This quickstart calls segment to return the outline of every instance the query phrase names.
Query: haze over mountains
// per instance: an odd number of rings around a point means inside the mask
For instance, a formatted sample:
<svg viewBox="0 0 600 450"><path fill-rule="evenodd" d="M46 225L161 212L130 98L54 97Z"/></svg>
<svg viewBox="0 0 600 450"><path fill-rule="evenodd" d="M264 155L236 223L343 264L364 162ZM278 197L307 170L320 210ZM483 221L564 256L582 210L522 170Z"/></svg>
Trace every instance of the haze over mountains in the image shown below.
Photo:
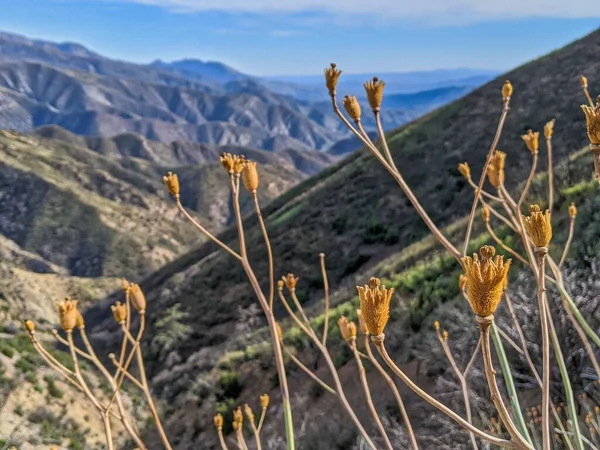
<svg viewBox="0 0 600 450"><path fill-rule="evenodd" d="M186 60L169 63L157 61L148 65L141 65L108 59L78 44L46 42L0 32L0 127L26 132L43 125L51 124L58 125L77 134L111 136L132 132L160 142L186 141L222 145L232 145L278 151L287 149L304 150L309 149L326 150L349 135L333 114L321 81L320 86L311 81L303 84L282 79L261 78L245 75L220 63ZM394 127L411 120L443 103L459 97L490 77L489 72L461 70L434 72L427 74L390 74L389 94L412 90L412 96L400 101L392 101L382 114L384 126ZM362 87L358 81L349 92L360 94ZM366 113L364 123L367 128L374 128L372 120ZM437 89L433 92L415 93L420 89ZM368 77L361 75L353 77L362 82Z"/></svg>

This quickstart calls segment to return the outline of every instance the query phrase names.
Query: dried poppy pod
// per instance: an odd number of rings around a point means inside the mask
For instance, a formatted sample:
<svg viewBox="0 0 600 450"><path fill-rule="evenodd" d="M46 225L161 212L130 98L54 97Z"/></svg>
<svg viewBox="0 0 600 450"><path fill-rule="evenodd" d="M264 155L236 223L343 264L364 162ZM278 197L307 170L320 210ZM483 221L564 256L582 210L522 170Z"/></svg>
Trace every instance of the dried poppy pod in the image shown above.
<svg viewBox="0 0 600 450"><path fill-rule="evenodd" d="M239 424L241 425L243 422L243 415L241 407L238 406L233 412L234 421Z"/></svg>
<svg viewBox="0 0 600 450"><path fill-rule="evenodd" d="M83 316L79 310L77 310L76 325L77 329L81 329L85 328L85 323L84 318Z"/></svg>
<svg viewBox="0 0 600 450"><path fill-rule="evenodd" d="M379 279L373 277L369 280L369 284L364 286L357 286L360 302L360 306L365 322L367 328L370 334L374 337L379 337L382 333L389 319L390 303L395 288L387 289L381 284Z"/></svg>
<svg viewBox="0 0 600 450"><path fill-rule="evenodd" d="M220 161L225 170L230 174L240 174L243 170L245 166L246 162L244 155L236 155L229 153L222 153L220 157Z"/></svg>
<svg viewBox="0 0 600 450"><path fill-rule="evenodd" d="M583 89L587 89L588 85L588 78L582 75L580 77L580 82Z"/></svg>
<svg viewBox="0 0 600 450"><path fill-rule="evenodd" d="M259 398L262 410L263 409L267 409L269 405L270 398L268 394L264 393L266 394L261 395Z"/></svg>
<svg viewBox="0 0 600 450"><path fill-rule="evenodd" d="M449 336L448 332L445 329L442 334L442 337L444 341L447 341Z"/></svg>
<svg viewBox="0 0 600 450"><path fill-rule="evenodd" d="M530 216L523 216L524 224L529 236L534 244L537 248L546 248L552 237L551 215L548 209L543 214L538 205L530 205Z"/></svg>
<svg viewBox="0 0 600 450"><path fill-rule="evenodd" d="M521 136L527 147L530 151L534 155L538 153L539 147L539 132L533 132L530 128L526 134Z"/></svg>
<svg viewBox="0 0 600 450"><path fill-rule="evenodd" d="M504 101L505 101L509 100L513 93L513 87L510 81L506 80L502 88L502 96Z"/></svg>
<svg viewBox="0 0 600 450"><path fill-rule="evenodd" d="M497 188L504 183L505 176L504 175L504 169L505 165L506 153L499 150L495 150L487 170L487 174L489 182L493 187Z"/></svg>
<svg viewBox="0 0 600 450"><path fill-rule="evenodd" d="M362 310L358 309L356 310L359 323L359 327L360 331L364 334L368 334L368 330L362 314Z"/></svg>
<svg viewBox="0 0 600 450"><path fill-rule="evenodd" d="M369 104L374 112L378 112L380 109L383 97L383 93L385 85L385 81L379 80L376 76L373 79L366 82L364 86Z"/></svg>
<svg viewBox="0 0 600 450"><path fill-rule="evenodd" d="M248 404L245 404L244 407L244 412L247 418L250 422L254 422L255 417L253 412L251 408Z"/></svg>
<svg viewBox="0 0 600 450"><path fill-rule="evenodd" d="M349 329L349 323L346 317L345 316L341 316L338 320L338 324L342 337L345 341L349 341L352 337L351 333Z"/></svg>
<svg viewBox="0 0 600 450"><path fill-rule="evenodd" d="M342 74L342 70L338 69L335 63L331 63L329 68L324 69L325 78L326 82L326 86L330 95L335 95L336 89L337 84L340 76Z"/></svg>
<svg viewBox="0 0 600 450"><path fill-rule="evenodd" d="M29 320L25 320L24 323L26 329L29 334L34 334L35 332L35 325L33 321Z"/></svg>
<svg viewBox="0 0 600 450"><path fill-rule="evenodd" d="M146 307L147 306L145 296L143 292L138 284L133 283L130 284L129 293L132 304L137 311L141 314L145 313Z"/></svg>
<svg viewBox="0 0 600 450"><path fill-rule="evenodd" d="M482 210L482 218L484 222L489 222L490 218L490 209L486 206L484 206Z"/></svg>
<svg viewBox="0 0 600 450"><path fill-rule="evenodd" d="M287 276L283 277L282 276L282 280L285 284L287 288L291 291L291 290L295 290L296 285L299 279L299 277L294 277L293 273L288 273Z"/></svg>
<svg viewBox="0 0 600 450"><path fill-rule="evenodd" d="M545 124L544 129L544 135L547 140L551 139L553 135L555 120L556 119L551 120Z"/></svg>
<svg viewBox="0 0 600 450"><path fill-rule="evenodd" d="M243 183L247 190L251 193L255 193L258 188L259 184L259 177L258 172L256 166L256 162L252 161L247 161L244 169L242 172L242 179Z"/></svg>
<svg viewBox="0 0 600 450"><path fill-rule="evenodd" d="M78 312L77 310L78 300L71 300L70 297L66 297L64 301L57 302L59 313L59 317L61 325L64 331L69 332L75 328L77 324L77 316Z"/></svg>
<svg viewBox="0 0 600 450"><path fill-rule="evenodd" d="M593 109L591 106L585 105L580 105L585 115L586 119L586 124L587 132L590 143L594 146L600 146L600 104L598 101Z"/></svg>
<svg viewBox="0 0 600 450"><path fill-rule="evenodd" d="M495 256L495 249L489 245L481 247L479 255L473 253L473 257L466 256L462 258L462 263L465 274L467 280L466 287L467 296L472 309L477 316L482 317L487 317L492 315L495 311L500 301L506 285L507 276L511 263L510 259L505 262L503 256Z"/></svg>
<svg viewBox="0 0 600 450"><path fill-rule="evenodd" d="M223 416L219 413L214 416L214 424L217 429L220 430L222 429L224 421L223 418Z"/></svg>
<svg viewBox="0 0 600 450"><path fill-rule="evenodd" d="M344 108L353 121L357 122L360 121L361 115L361 108L359 103L355 96L346 95L342 102Z"/></svg>
<svg viewBox="0 0 600 450"><path fill-rule="evenodd" d="M434 328L437 332L440 328L440 324L439 321L435 320L434 323Z"/></svg>
<svg viewBox="0 0 600 450"><path fill-rule="evenodd" d="M127 292L129 290L130 284L125 278L122 278L121 281L121 286L124 292Z"/></svg>
<svg viewBox="0 0 600 450"><path fill-rule="evenodd" d="M281 290L282 290L285 284L286 283L282 280L278 280L277 285L278 289Z"/></svg>
<svg viewBox="0 0 600 450"><path fill-rule="evenodd" d="M577 213L577 209L575 205L575 203L571 203L568 210L569 212L570 217L574 219L576 217Z"/></svg>
<svg viewBox="0 0 600 450"><path fill-rule="evenodd" d="M178 197L179 195L180 190L179 183L177 175L172 173L173 172L168 172L167 176L163 176L163 181L169 192L169 193L175 197Z"/></svg>
<svg viewBox="0 0 600 450"><path fill-rule="evenodd" d="M111 305L111 309L115 320L118 324L122 324L126 321L127 317L127 312L126 305L122 304L119 300L113 305Z"/></svg>
<svg viewBox="0 0 600 450"><path fill-rule="evenodd" d="M467 162L463 163L458 164L458 170L465 178L469 179L471 174L470 167Z"/></svg>

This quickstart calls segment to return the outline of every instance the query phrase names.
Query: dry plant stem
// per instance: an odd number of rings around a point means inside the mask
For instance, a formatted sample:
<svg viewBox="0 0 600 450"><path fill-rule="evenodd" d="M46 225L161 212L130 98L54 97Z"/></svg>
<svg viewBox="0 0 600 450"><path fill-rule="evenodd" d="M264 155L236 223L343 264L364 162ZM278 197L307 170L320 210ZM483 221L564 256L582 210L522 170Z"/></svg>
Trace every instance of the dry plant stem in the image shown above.
<svg viewBox="0 0 600 450"><path fill-rule="evenodd" d="M185 209L181 203L178 195L175 202L180 210L190 222L196 226L201 232L214 242L233 256L237 259L241 261L241 256L234 251L221 241L214 236L193 218Z"/></svg>
<svg viewBox="0 0 600 450"><path fill-rule="evenodd" d="M481 439L504 448L518 449L525 448L532 450L530 447L520 447L517 443L503 439L497 437L484 432L472 425L449 408L438 401L417 386L393 361L387 352L384 345L384 334L372 337L373 342L384 360L390 369L414 392L422 398L428 403L436 408L467 430L472 432Z"/></svg>
<svg viewBox="0 0 600 450"><path fill-rule="evenodd" d="M489 221L486 221L486 227L488 232L494 241L499 245L506 251L512 255L517 259L527 266L530 264L519 254L507 245L497 236L493 230Z"/></svg>
<svg viewBox="0 0 600 450"><path fill-rule="evenodd" d="M254 420L250 421L251 426L255 439L256 450L262 450L261 440L260 439L260 435L255 423Z"/></svg>
<svg viewBox="0 0 600 450"><path fill-rule="evenodd" d="M240 426L240 428L236 432L236 437L238 446L240 450L248 450L248 449L243 436L243 433Z"/></svg>
<svg viewBox="0 0 600 450"><path fill-rule="evenodd" d="M492 215L493 215L499 219L513 231L513 232L518 233L518 231L511 221L499 213L494 207L487 203L482 199L480 199L481 204L486 207L488 208Z"/></svg>
<svg viewBox="0 0 600 450"><path fill-rule="evenodd" d="M593 108L595 107L594 103L589 93L587 86L583 87L583 90L587 100L590 106Z"/></svg>
<svg viewBox="0 0 600 450"><path fill-rule="evenodd" d="M273 312L261 289L257 279L248 260L247 255L241 212L239 202L239 174L234 181L234 175L230 173L230 183L233 199L233 203L241 255L239 259L262 308L266 316L271 335L281 392L286 433L286 438L288 450L295 450L293 422L287 378L284 365L281 345Z"/></svg>
<svg viewBox="0 0 600 450"><path fill-rule="evenodd" d="M282 344L282 347L288 357L304 372L311 378L327 391L332 394L337 396L337 392L332 388L324 382L315 374L311 371L289 350L285 344Z"/></svg>
<svg viewBox="0 0 600 450"><path fill-rule="evenodd" d="M463 250L463 255L467 254L469 244L475 215L483 187L488 167L491 161L494 152L499 141L509 108L510 98L504 99L504 104L494 139L488 153L480 178L477 188L475 192L475 196L471 210L467 227Z"/></svg>
<svg viewBox="0 0 600 450"><path fill-rule="evenodd" d="M497 328L499 334L516 350L519 354L524 355L523 351L517 343L504 331L496 324L496 330Z"/></svg>
<svg viewBox="0 0 600 450"><path fill-rule="evenodd" d="M335 385L335 390L342 406L345 408L350 417L370 448L374 450L377 448L376 447L360 422L349 403L345 395L342 384L332 359L326 347L321 342L313 331L307 328L294 312L291 309L283 294L282 289L279 289L279 296L287 311L297 325L308 337L312 339L315 345L322 354L329 369Z"/></svg>
<svg viewBox="0 0 600 450"><path fill-rule="evenodd" d="M482 196L487 198L491 200L494 200L500 202L502 201L502 199L492 194L491 194L484 190L482 190L481 194L483 195ZM469 184L474 190L475 194L476 193L478 188L476 184L475 184L470 176L467 179ZM479 201L482 201L481 197Z"/></svg>
<svg viewBox="0 0 600 450"><path fill-rule="evenodd" d="M259 204L257 194L255 189L252 193L255 209L259 222L264 238L268 256L269 270L269 282L270 286L269 291L269 306L271 310L273 309L274 293L274 268L273 255L269 237L267 231L261 211Z"/></svg>
<svg viewBox="0 0 600 450"><path fill-rule="evenodd" d="M482 351L486 376L491 395L491 398L498 412L499 416L507 431L518 448L525 449L529 449L533 450L533 448L519 432L512 420L508 411L504 403L499 389L497 384L495 375L496 373L493 367L490 342L490 329L493 324L493 316L483 317L476 316L477 322L480 328L482 345ZM543 446L544 450L551 448Z"/></svg>
<svg viewBox="0 0 600 450"><path fill-rule="evenodd" d="M481 349L481 336L478 340L476 347L463 373L466 378L468 374L473 365L474 362Z"/></svg>
<svg viewBox="0 0 600 450"><path fill-rule="evenodd" d="M461 254L458 250L440 231L423 208L418 200L400 173L391 166L372 143L367 139L347 120L338 107L335 96L335 92L330 94L334 111L342 121L361 141L373 154L378 160L394 178L408 198L414 208L434 236L457 260L460 263Z"/></svg>
<svg viewBox="0 0 600 450"><path fill-rule="evenodd" d="M570 248L574 234L575 217L571 217L570 221L569 232L568 238L565 244L564 250L559 263L558 266L560 268L562 267L566 259L566 257Z"/></svg>
<svg viewBox="0 0 600 450"><path fill-rule="evenodd" d="M391 443L377 411L373 403L365 369L357 350L356 343L356 337L353 337L350 343L349 343L354 355L358 367L359 375L365 396L371 414L384 440L386 448L389 450L393 450Z"/></svg>
<svg viewBox="0 0 600 450"><path fill-rule="evenodd" d="M60 336L60 335L57 330L52 330L52 333L57 340L64 345L68 347L70 346L69 342ZM78 355L83 357L91 361L92 357L75 346L74 345L74 350Z"/></svg>
<svg viewBox="0 0 600 450"><path fill-rule="evenodd" d="M549 204L548 208L552 214L554 202L554 183L553 164L552 139L547 137L546 142L548 161L548 169L547 167L548 175L548 204Z"/></svg>
<svg viewBox="0 0 600 450"><path fill-rule="evenodd" d="M267 408L262 408L261 414L259 422L257 429L259 434L261 432L264 422L266 416Z"/></svg>
<svg viewBox="0 0 600 450"><path fill-rule="evenodd" d="M437 328L436 333L446 356L452 367L460 383L465 407L466 416L469 423L472 423L472 417L470 401L468 393L468 385L465 377L458 367L449 347L447 340L445 340ZM471 443L474 449L478 449L477 443L474 434L469 431Z"/></svg>
<svg viewBox="0 0 600 450"><path fill-rule="evenodd" d="M600 182L600 145L589 144L593 154L594 168L596 176L597 181Z"/></svg>
<svg viewBox="0 0 600 450"><path fill-rule="evenodd" d="M102 418L105 434L107 450L114 450L111 429L107 411L103 409L99 402L87 385L81 374L73 340L72 332L70 329L67 333L67 338L75 370L75 374L84 392L88 398L97 409L99 412Z"/></svg>
<svg viewBox="0 0 600 450"><path fill-rule="evenodd" d="M529 190L536 171L539 157L538 156L538 152L533 153L533 160L532 165L529 176L527 180L524 188L518 202L517 207L517 213L521 214L520 213L522 205L525 200Z"/></svg>
<svg viewBox="0 0 600 450"><path fill-rule="evenodd" d="M219 441L221 446L221 450L228 450L228 448L224 439L222 428L218 428L218 433Z"/></svg>
<svg viewBox="0 0 600 450"><path fill-rule="evenodd" d="M538 267L538 278L537 282L538 286L537 293L541 327L543 354L542 391L542 437L544 449L549 449L551 444L549 407L550 399L550 344L548 324L548 315L546 312L547 307L545 299L546 294L545 281L545 262L548 249L544 247L539 247L534 250L537 257Z"/></svg>
<svg viewBox="0 0 600 450"><path fill-rule="evenodd" d="M296 295L295 290L295 288L291 288L290 291L291 296L296 307L302 318L306 324L308 328L310 328L313 332L314 334L314 331L310 322L310 321L306 315L300 302Z"/></svg>
<svg viewBox="0 0 600 450"><path fill-rule="evenodd" d="M322 253L320 256L320 263L322 275L324 286L325 308L324 315L324 326L322 342L326 347L329 322L329 310L330 306L329 285L328 278L326 270L325 261L325 255Z"/></svg>
<svg viewBox="0 0 600 450"><path fill-rule="evenodd" d="M127 313L126 322L126 328L130 331L131 321L131 311L130 296L129 291L126 291L125 296L126 309ZM123 338L120 355L119 356L119 365L124 366L126 350L127 350L127 338L124 334ZM118 375L118 371L114 375L114 379L116 382Z"/></svg>
<svg viewBox="0 0 600 450"><path fill-rule="evenodd" d="M89 340L83 327L78 330L80 330L80 334L88 352L92 357L92 361L109 383L113 390L117 392L115 397L122 424L135 442L138 448L142 449L146 449L146 447L127 419L127 415L120 395L117 388L115 380L97 357ZM108 407L110 409L110 403Z"/></svg>
<svg viewBox="0 0 600 450"><path fill-rule="evenodd" d="M384 150L384 152L390 164L394 170L398 171L388 146L383 127L381 122L380 111L378 110L373 110L374 114L378 131L378 134Z"/></svg>
<svg viewBox="0 0 600 450"><path fill-rule="evenodd" d="M370 342L369 336L367 333L364 338L366 351L367 349L368 359L386 381L392 391L397 403L403 420L413 449L418 450L418 444L412 426L411 422L402 399L396 385L393 380L377 360L372 352Z"/></svg>
<svg viewBox="0 0 600 450"><path fill-rule="evenodd" d="M144 389L143 385L132 375L121 366L119 364L117 360L113 358L113 363L117 369L118 369L123 372L128 379L137 386L140 390Z"/></svg>

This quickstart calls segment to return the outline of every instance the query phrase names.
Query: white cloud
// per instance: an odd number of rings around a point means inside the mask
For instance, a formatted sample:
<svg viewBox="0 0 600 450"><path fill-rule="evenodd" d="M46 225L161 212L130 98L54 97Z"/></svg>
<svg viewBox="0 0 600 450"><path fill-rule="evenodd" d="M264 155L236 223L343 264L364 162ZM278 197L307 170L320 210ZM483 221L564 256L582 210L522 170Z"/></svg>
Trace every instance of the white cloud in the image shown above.
<svg viewBox="0 0 600 450"><path fill-rule="evenodd" d="M310 11L320 11L340 15L368 14L377 16L424 20L429 23L439 23L474 22L493 19L503 19L533 17L583 18L600 17L600 3L596 0L474 0L120 0L162 7L175 12L190 12L213 11L236 13L240 12L251 13L298 13Z"/></svg>

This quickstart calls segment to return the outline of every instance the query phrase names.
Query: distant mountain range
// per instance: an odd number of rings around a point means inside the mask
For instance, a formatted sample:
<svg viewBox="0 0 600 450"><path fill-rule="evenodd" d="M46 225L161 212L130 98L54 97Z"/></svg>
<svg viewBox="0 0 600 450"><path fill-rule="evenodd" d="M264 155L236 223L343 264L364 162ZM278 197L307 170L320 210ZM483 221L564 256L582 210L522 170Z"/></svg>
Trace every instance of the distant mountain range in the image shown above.
<svg viewBox="0 0 600 450"><path fill-rule="evenodd" d="M317 149L325 151L349 136L334 115L326 98L322 77L290 77L260 78L247 75L218 62L205 62L191 59L167 63L160 61L142 65L106 58L76 43L56 43L30 39L9 33L0 33L0 127L26 132L40 126L51 124L58 125L76 134L110 136L133 132L153 140L165 142L180 141L259 148L272 151ZM382 118L386 127L397 127L446 102L459 97L490 77L489 73L461 69L417 74L386 74L391 103L384 110ZM350 82L353 88L350 93L362 90L360 83L369 77L361 75L344 75L341 85L345 89ZM393 94L402 91L414 91L415 87L428 89L396 101ZM365 113L364 125L368 129L375 128L372 119Z"/></svg>

